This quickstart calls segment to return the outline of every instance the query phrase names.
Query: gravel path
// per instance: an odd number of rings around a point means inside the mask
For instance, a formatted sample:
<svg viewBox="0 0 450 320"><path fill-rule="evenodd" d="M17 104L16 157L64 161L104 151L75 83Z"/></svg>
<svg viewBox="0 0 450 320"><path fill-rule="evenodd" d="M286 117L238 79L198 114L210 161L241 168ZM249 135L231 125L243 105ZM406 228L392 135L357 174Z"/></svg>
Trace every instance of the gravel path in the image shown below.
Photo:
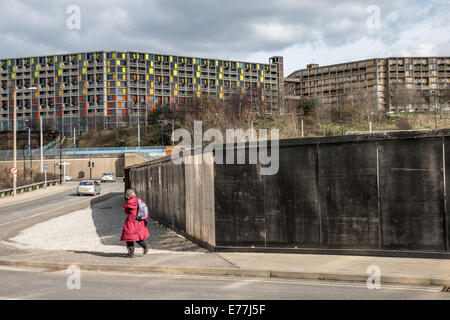
<svg viewBox="0 0 450 320"><path fill-rule="evenodd" d="M124 200L121 194L90 208L75 212L37 224L19 233L16 237L9 239L9 243L21 249L32 250L56 250L109 253L126 253L126 244L120 241L123 225L126 217L123 208ZM147 242L150 247L149 254L167 253L180 254L206 253L208 251L152 220L148 225L151 235Z"/></svg>

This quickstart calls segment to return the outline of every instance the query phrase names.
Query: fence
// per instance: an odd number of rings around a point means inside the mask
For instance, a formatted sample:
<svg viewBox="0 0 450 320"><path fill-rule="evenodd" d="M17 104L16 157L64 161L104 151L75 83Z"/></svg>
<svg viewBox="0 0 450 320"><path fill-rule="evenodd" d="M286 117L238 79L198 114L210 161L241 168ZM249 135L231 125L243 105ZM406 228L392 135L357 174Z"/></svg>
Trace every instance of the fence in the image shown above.
<svg viewBox="0 0 450 320"><path fill-rule="evenodd" d="M448 203L450 195L450 129L431 132L411 132L282 140L279 145L279 172L272 176L260 176L262 164L213 164L197 163L177 165L168 158L125 168L125 188L131 188L150 205L155 219L181 232L199 243L216 250L241 250L245 251L274 250L293 252L388 255L408 255L450 257L450 214ZM237 159L237 149L232 146L215 149L215 156L226 148L234 151L234 159ZM246 157L250 154L247 144Z"/></svg>
<svg viewBox="0 0 450 320"><path fill-rule="evenodd" d="M85 155L108 154L138 153L150 155L157 154L157 155L166 153L166 147L143 147L139 148L135 147L126 147L120 148L114 147L116 148L88 148L66 149L45 149L43 154L46 156L59 156L61 151L61 155ZM13 150L0 150L0 157L13 157ZM17 157L29 156L29 154L24 150L17 150ZM32 150L32 156L40 157L41 149Z"/></svg>

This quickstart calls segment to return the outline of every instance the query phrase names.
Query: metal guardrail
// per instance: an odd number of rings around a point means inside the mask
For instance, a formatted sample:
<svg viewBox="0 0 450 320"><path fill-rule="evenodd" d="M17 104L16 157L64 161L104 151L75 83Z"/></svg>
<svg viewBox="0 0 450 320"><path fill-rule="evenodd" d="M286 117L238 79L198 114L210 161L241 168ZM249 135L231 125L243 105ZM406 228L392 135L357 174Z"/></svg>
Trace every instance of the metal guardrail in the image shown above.
<svg viewBox="0 0 450 320"><path fill-rule="evenodd" d="M58 184L59 182L59 180L50 180L52 181L47 181L47 183L44 182L32 184L30 185L18 187L16 188L18 195L20 192L20 194L24 193L27 188L31 190L35 189L36 190L40 189L42 187L46 188L47 187L53 185L53 186ZM9 193L11 195L13 191L13 188L9 189L0 190L0 198L5 196Z"/></svg>
<svg viewBox="0 0 450 320"><path fill-rule="evenodd" d="M107 154L135 153L155 154L166 152L166 147L129 147L117 148L111 147L113 148L88 148L66 149L61 149L61 153L64 155L84 155ZM45 149L44 152L44 156L59 156L60 152L60 149ZM0 150L0 157L13 157L13 150ZM32 156L40 156L41 151L40 149L36 149L32 151ZM17 157L24 157L24 150L17 150Z"/></svg>

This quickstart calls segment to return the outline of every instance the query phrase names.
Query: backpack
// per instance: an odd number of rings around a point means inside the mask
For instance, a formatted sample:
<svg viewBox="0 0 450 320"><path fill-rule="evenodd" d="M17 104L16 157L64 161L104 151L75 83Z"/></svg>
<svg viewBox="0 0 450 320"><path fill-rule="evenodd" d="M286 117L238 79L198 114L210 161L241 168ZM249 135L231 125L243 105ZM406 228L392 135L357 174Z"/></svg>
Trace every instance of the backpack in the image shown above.
<svg viewBox="0 0 450 320"><path fill-rule="evenodd" d="M145 202L140 199L138 199L139 203L138 208L138 212L136 218L138 221L147 220L148 220L149 216L148 208Z"/></svg>

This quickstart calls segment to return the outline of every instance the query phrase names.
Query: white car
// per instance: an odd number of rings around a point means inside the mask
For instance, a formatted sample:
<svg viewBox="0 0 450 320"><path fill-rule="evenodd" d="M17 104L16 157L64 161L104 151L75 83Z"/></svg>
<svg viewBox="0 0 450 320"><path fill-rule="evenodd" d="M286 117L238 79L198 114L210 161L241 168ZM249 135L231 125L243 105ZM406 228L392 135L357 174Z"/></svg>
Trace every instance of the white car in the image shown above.
<svg viewBox="0 0 450 320"><path fill-rule="evenodd" d="M70 176L66 175L62 175L61 178L65 181L72 181L73 178Z"/></svg>
<svg viewBox="0 0 450 320"><path fill-rule="evenodd" d="M102 184L104 182L116 182L116 176L112 173L104 173L101 178L101 180Z"/></svg>
<svg viewBox="0 0 450 320"><path fill-rule="evenodd" d="M100 184L96 181L92 180L83 180L78 186L77 190L77 194L78 196L85 195L91 195L95 196L100 194L101 192L101 188Z"/></svg>

